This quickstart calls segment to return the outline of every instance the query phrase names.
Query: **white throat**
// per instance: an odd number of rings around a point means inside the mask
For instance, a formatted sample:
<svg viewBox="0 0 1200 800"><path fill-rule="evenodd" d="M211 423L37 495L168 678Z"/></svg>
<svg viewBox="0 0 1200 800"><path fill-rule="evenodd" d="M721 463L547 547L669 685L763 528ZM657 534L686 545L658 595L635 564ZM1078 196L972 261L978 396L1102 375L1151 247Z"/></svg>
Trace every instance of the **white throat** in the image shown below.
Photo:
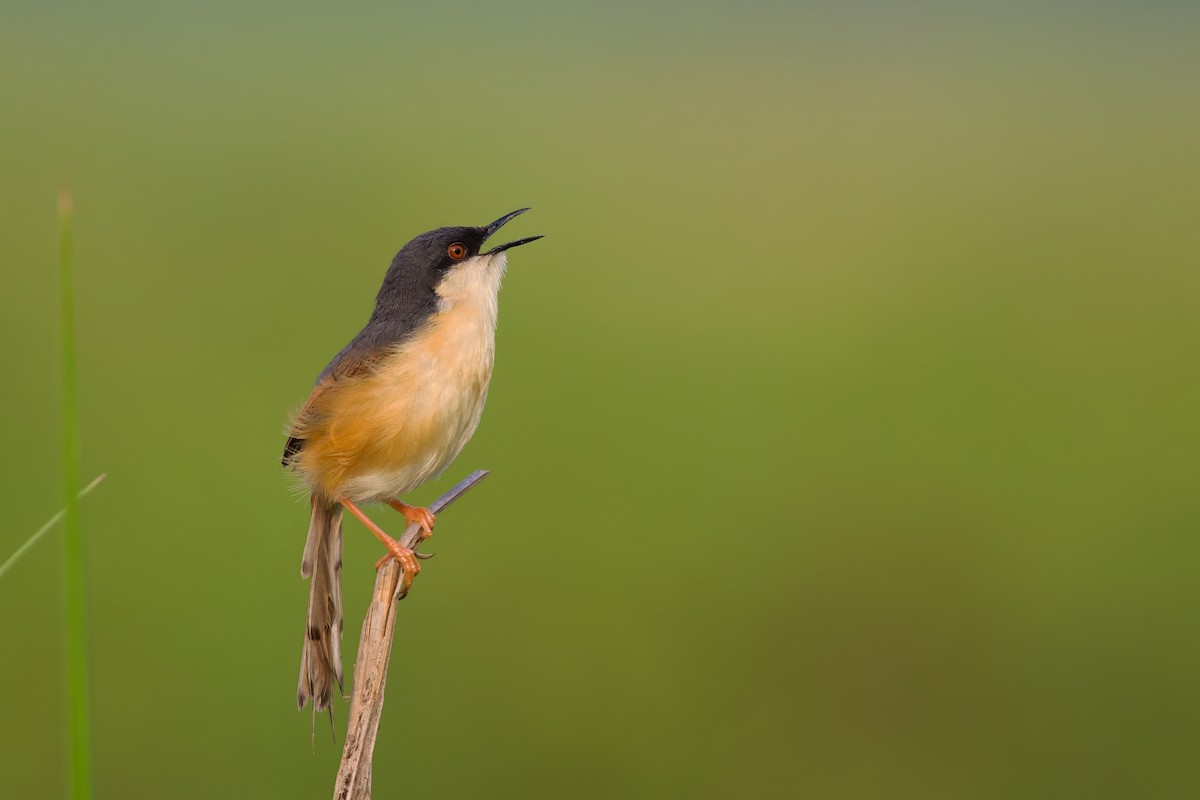
<svg viewBox="0 0 1200 800"><path fill-rule="evenodd" d="M478 316L478 321L494 331L498 312L498 293L507 263L506 253L502 252L492 255L479 255L452 267L436 288L439 300L438 313L457 311L466 316Z"/></svg>

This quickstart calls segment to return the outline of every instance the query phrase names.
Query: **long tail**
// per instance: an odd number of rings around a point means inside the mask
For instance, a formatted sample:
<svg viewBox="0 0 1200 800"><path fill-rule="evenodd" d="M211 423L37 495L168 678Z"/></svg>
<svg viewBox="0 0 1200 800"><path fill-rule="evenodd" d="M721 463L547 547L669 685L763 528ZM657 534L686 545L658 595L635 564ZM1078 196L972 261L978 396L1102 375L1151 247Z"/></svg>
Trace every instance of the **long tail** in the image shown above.
<svg viewBox="0 0 1200 800"><path fill-rule="evenodd" d="M310 527L301 567L301 577L310 578L310 592L297 695L298 708L303 709L309 701L313 701L314 727L316 713L328 708L332 725L331 703L334 678L342 691L343 679L340 646L343 628L343 614L341 588L342 550L342 506L328 502L314 493L311 499L312 509Z"/></svg>

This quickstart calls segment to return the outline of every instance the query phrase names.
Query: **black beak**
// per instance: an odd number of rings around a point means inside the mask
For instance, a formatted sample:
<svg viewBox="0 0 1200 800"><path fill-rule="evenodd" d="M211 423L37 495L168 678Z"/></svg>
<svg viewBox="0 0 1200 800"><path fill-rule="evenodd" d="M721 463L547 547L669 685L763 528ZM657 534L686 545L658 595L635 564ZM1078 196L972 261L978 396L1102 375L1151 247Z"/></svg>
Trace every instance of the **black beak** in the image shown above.
<svg viewBox="0 0 1200 800"><path fill-rule="evenodd" d="M494 233L512 219L531 209L528 208L522 208L505 215L489 225L485 226L484 231L485 232L484 241L491 237ZM541 235L525 238L499 245L480 255L488 255L497 253L515 247L535 241L543 237Z"/></svg>

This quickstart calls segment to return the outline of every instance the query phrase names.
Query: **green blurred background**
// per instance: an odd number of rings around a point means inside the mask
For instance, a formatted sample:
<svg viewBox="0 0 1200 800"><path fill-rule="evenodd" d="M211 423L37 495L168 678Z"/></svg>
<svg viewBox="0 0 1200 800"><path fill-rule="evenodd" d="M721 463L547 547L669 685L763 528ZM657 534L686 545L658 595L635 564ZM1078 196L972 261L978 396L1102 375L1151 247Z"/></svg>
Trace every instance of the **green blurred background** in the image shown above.
<svg viewBox="0 0 1200 800"><path fill-rule="evenodd" d="M374 777L378 797L1195 797L1200 790L1200 586L1198 579L1200 347L1200 13L1194 3L475 3L417 7L299 3L5 3L1 27L0 354L7 380L0 425L7 518L0 535L3 558L59 507L55 192L74 189L84 473L110 477L83 505L90 571L96 789L98 798L329 797L340 749L321 726L311 753L308 716L293 709L307 587L297 575L308 515L278 466L285 421L324 364L362 326L389 258L411 235L439 225L484 223L523 204L535 207L510 232L547 238L514 253L502 295L497 367L483 426L454 468L414 497L426 502L478 466L495 473L440 521L431 560L402 611ZM3 795L60 797L64 781L60 530L0 582ZM346 659L351 661L379 547L353 520L346 527Z"/></svg>

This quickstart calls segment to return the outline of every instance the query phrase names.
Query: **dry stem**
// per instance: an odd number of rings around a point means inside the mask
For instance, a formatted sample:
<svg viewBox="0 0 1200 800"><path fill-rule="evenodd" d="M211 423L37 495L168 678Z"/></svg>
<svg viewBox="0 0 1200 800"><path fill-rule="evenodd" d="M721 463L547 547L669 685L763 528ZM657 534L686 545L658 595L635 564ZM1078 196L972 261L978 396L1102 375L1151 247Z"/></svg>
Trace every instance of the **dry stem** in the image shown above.
<svg viewBox="0 0 1200 800"><path fill-rule="evenodd" d="M372 757L383 708L387 671L392 645L400 586L401 571L395 559L390 559L378 570L372 599L365 616L354 671L352 694L344 750L335 785L334 800L370 800ZM488 475L486 469L473 472L429 506L436 515ZM414 523L408 527L399 539L401 545L415 549L420 542L420 527Z"/></svg>

